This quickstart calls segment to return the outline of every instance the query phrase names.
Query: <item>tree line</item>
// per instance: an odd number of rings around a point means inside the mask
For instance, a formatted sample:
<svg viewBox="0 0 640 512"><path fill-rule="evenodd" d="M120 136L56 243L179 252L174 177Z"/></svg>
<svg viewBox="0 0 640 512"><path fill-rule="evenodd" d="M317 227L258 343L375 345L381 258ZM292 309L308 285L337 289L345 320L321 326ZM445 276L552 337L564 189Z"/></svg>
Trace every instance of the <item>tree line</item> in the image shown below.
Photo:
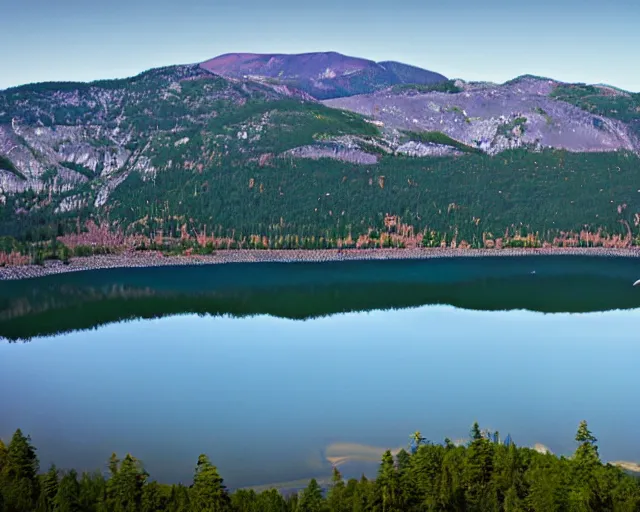
<svg viewBox="0 0 640 512"><path fill-rule="evenodd" d="M384 453L375 479L362 478L345 480L338 469L334 468L330 486L324 490L314 478L303 491L284 496L275 489L260 492L244 489L229 491L215 465L203 454L198 457L191 485L163 484L150 480L141 462L129 454L120 460L114 453L109 460L107 472L80 473L51 466L46 473L39 473L38 457L29 437L17 430L7 446L0 440L0 511L5 512L192 512L352 512L493 511L497 512L606 511L634 512L640 510L640 481L616 467L601 462L595 437L584 420L579 425L576 436L577 448L571 457L561 457L516 446L509 437L503 442L497 432L482 432L476 422L472 427L469 443L458 446L447 439L442 444L430 443L418 432L412 435L409 448L394 454L389 450Z"/></svg>

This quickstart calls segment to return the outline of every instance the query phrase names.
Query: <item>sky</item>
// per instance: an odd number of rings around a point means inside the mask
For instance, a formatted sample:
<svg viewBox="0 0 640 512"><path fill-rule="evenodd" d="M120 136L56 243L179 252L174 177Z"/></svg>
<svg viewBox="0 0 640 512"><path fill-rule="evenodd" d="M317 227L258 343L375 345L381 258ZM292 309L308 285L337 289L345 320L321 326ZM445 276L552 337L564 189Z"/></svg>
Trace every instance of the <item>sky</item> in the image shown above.
<svg viewBox="0 0 640 512"><path fill-rule="evenodd" d="M89 80L130 76L154 67L203 61L218 55L231 52L290 53L333 51L374 60L396 60L439 72L451 78L502 82L523 74L533 74L571 82L605 83L640 93L640 68L638 64L640 4L637 0L538 0L532 1L478 0L402 0L326 0L311 2L304 0L115 0L92 2L84 0L0 0L2 15L0 25L0 89L31 82Z"/></svg>

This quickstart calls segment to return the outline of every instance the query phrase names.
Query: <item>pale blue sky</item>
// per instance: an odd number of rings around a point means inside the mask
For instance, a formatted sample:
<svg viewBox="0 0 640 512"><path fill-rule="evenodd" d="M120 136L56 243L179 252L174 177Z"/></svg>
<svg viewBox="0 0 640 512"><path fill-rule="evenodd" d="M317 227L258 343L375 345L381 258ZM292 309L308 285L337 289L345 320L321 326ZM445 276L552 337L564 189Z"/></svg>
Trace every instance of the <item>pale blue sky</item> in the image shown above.
<svg viewBox="0 0 640 512"><path fill-rule="evenodd" d="M300 0L179 0L111 0L107 2L88 2L84 0L37 0L5 2L0 20L0 88L36 81L81 80L129 76L156 66L202 61L223 53L244 51L293 53L331 50L375 60L393 59L464 79L504 81L526 72L569 81L604 82L633 91L640 91L640 67L638 63L640 4L637 0L612 0L603 3L592 0L540 0L528 2L459 0L455 2L423 0L388 1L370 0L325 0L311 4Z"/></svg>

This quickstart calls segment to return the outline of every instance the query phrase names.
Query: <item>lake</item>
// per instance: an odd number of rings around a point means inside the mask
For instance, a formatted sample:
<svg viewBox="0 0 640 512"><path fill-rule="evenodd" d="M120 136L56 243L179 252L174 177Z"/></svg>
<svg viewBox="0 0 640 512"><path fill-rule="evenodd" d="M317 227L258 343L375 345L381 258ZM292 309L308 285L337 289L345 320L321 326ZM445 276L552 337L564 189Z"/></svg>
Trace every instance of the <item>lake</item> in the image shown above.
<svg viewBox="0 0 640 512"><path fill-rule="evenodd" d="M332 462L340 461L346 476L373 475L382 449L407 446L409 434L419 429L428 440L465 439L474 420L524 445L544 444L555 453L571 454L577 425L585 418L598 438L602 459L640 461L637 365L640 360L640 288L631 285L640 275L640 261L622 258L520 256L419 260L281 264L277 263L97 270L19 281L0 281L0 435L6 440L18 426L33 437L43 468L53 461L63 468L104 469L110 453L131 453L142 460L153 479L190 482L198 453L207 452L231 488L329 476Z"/></svg>

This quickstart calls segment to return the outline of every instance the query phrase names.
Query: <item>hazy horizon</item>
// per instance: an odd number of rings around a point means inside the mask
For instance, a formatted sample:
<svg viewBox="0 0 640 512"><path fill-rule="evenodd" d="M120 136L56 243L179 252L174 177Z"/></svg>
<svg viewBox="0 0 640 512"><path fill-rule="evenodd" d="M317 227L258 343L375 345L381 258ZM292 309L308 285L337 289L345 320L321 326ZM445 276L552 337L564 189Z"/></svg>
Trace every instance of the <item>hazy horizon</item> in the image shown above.
<svg viewBox="0 0 640 512"><path fill-rule="evenodd" d="M225 53L305 53L317 51L332 51L376 61L395 60L441 73L450 78L501 83L523 74L533 74L567 82L603 83L631 91L640 91L640 70L635 65L634 49L640 48L640 33L635 26L640 16L640 3L630 0L613 0L605 8L593 0L540 1L532 5L514 5L504 0L489 0L482 5L466 0L461 0L454 5L414 0L392 5L378 0L326 1L321 4L306 5L290 0L275 0L269 3L247 0L241 6L231 0L219 0L205 4L197 0L187 0L177 3L160 0L114 0L110 3L87 6L82 0L33 0L28 9L21 3L5 6L0 24L0 45L11 50L0 53L0 89L29 83L52 81L88 81L132 76L149 69L163 66L201 62Z"/></svg>

